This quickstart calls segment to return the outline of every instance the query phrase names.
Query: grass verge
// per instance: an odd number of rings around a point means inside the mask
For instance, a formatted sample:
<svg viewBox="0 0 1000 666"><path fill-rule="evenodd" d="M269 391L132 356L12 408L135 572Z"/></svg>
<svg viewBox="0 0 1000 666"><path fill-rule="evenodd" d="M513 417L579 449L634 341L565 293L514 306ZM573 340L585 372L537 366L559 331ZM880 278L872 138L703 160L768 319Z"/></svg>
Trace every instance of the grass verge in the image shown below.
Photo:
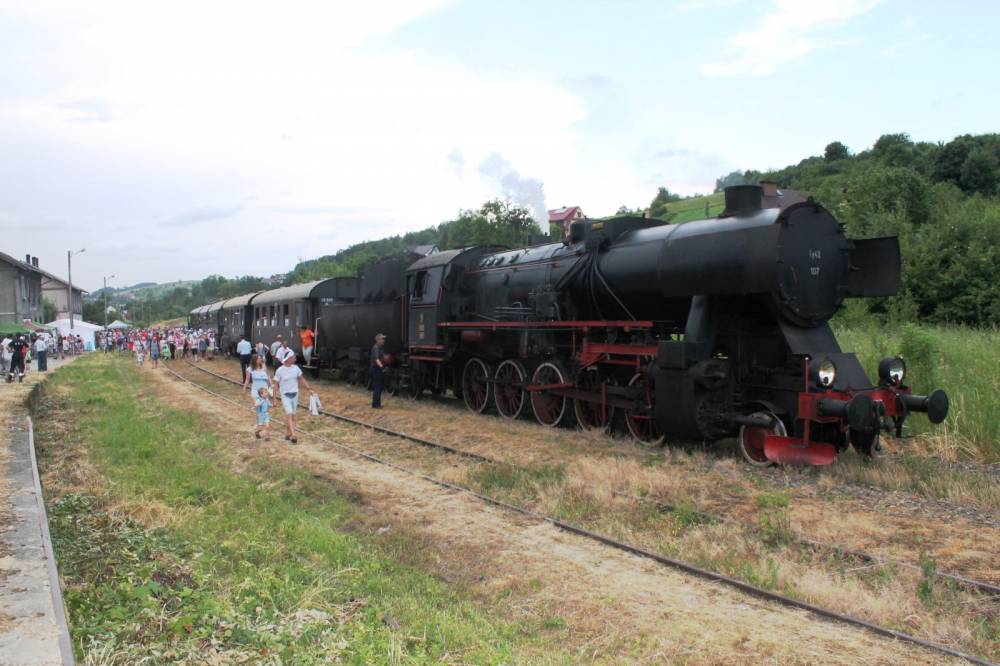
<svg viewBox="0 0 1000 666"><path fill-rule="evenodd" d="M497 613L394 556L408 547L398 535L388 544L349 530L361 510L356 501L299 469L256 467L235 474L218 437L196 417L160 404L127 360L93 355L53 374L41 403L38 435L52 520L52 530L77 657L87 663L189 662L358 663L464 662L469 663L554 662L568 661L519 623L506 621Z"/></svg>
<svg viewBox="0 0 1000 666"><path fill-rule="evenodd" d="M906 432L916 436L899 447L916 453L951 460L981 460L987 462L1000 462L1000 414L996 409L996 397L1000 391L1000 329L975 329L957 326L920 326L912 324L879 326L872 323L870 317L863 323L852 321L852 308L835 322L836 335L843 349L857 354L871 378L877 378L877 366L881 358L901 354L907 364L907 382L920 394L940 387L949 393L950 409L948 419L940 426L931 425L924 414L913 414L907 421Z"/></svg>

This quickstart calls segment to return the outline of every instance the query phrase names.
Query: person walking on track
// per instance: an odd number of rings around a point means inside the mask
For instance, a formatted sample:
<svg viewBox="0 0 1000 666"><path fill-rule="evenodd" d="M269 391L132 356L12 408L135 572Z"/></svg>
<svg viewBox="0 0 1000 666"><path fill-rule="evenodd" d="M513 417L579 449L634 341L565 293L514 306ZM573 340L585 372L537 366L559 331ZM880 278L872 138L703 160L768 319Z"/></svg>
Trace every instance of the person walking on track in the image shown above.
<svg viewBox="0 0 1000 666"><path fill-rule="evenodd" d="M243 388L244 392L249 391L252 399L256 395L261 387L266 388L270 390L272 382L265 365L264 357L260 355L254 355L251 360L250 365L244 373L244 377Z"/></svg>
<svg viewBox="0 0 1000 666"><path fill-rule="evenodd" d="M283 408L286 415L286 434L285 439L294 444L298 443L295 431L295 416L298 403L299 387L300 381L311 394L312 390L307 382L301 369L296 363L296 356L293 351L284 357L282 364L274 374L273 383L279 391Z"/></svg>
<svg viewBox="0 0 1000 666"><path fill-rule="evenodd" d="M241 370L241 377L245 377L250 363L252 351L252 345L246 338L245 334L240 334L240 340L236 346L236 352L239 357Z"/></svg>
<svg viewBox="0 0 1000 666"><path fill-rule="evenodd" d="M277 355L282 346L282 337L279 333L269 349L269 354L272 363L275 368L281 367L282 359Z"/></svg>
<svg viewBox="0 0 1000 666"><path fill-rule="evenodd" d="M372 409L382 409L381 396L384 386L384 375L385 361L384 344L386 337L384 334L380 333L375 336L375 343L372 347L370 361L372 377Z"/></svg>

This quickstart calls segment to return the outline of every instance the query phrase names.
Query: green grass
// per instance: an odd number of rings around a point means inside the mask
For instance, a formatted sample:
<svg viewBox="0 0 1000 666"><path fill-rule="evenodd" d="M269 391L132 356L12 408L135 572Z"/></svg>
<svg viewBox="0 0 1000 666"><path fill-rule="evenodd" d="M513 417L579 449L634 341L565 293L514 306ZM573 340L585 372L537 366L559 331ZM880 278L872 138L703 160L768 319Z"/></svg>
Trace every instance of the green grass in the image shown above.
<svg viewBox="0 0 1000 666"><path fill-rule="evenodd" d="M919 394L937 388L943 389L949 394L950 408L948 419L940 426L931 425L924 414L913 414L907 419L906 434L937 435L937 445L953 449L954 457L1000 462L1000 412L997 408L1000 382L1000 330L952 326L878 325L874 323L856 324L835 322L835 330L842 349L856 353L871 378L877 379L877 366L880 358L901 354L907 362L908 372L906 381Z"/></svg>
<svg viewBox="0 0 1000 666"><path fill-rule="evenodd" d="M49 381L47 401L59 408L39 419L39 441L47 467L54 468L68 456L93 463L103 481L84 491L58 493L59 479L49 484L53 534L77 658L121 663L152 662L265 660L276 663L421 663L443 661L474 663L548 662L569 660L528 633L528 625L507 620L486 602L475 602L412 564L400 563L414 546L401 536L382 541L349 530L357 522L359 508L333 486L298 470L258 466L241 474L231 472L221 442L198 417L160 404L127 360L95 355L58 370ZM129 518L125 508L166 507L165 528L149 529ZM75 414L71 432L59 431L57 441L45 440L46 416L64 417Z"/></svg>

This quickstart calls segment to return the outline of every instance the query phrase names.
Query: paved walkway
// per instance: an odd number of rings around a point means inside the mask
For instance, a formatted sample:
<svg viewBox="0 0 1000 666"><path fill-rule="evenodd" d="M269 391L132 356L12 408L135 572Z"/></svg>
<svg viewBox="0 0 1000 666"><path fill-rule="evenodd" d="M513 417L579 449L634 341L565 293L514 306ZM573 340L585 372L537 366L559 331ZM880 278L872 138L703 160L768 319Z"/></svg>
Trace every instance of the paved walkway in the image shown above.
<svg viewBox="0 0 1000 666"><path fill-rule="evenodd" d="M74 359L49 360L49 373L38 373L36 363L22 383L0 383L0 665L73 664L73 658L48 531L29 428L27 400L31 390L57 367Z"/></svg>

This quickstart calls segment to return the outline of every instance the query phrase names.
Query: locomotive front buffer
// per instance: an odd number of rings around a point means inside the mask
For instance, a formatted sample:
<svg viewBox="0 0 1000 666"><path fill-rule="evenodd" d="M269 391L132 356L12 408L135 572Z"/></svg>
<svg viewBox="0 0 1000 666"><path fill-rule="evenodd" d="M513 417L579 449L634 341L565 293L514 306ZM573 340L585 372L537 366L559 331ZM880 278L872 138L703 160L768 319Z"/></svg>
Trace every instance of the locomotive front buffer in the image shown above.
<svg viewBox="0 0 1000 666"><path fill-rule="evenodd" d="M880 448L879 433L885 431L901 437L904 422L910 412L925 412L932 423L939 424L946 418L949 407L948 395L940 388L927 395L916 395L903 383L906 376L906 363L899 357L883 359L879 365L879 386L860 390L838 390L833 387L837 371L835 359L803 359L804 390L798 394L798 417L802 422L801 437L784 436L769 418L747 417L740 418L741 436L763 436L762 448L767 460L781 464L804 465L825 465L833 463L839 448L827 441L815 441L812 436L814 429L835 427L839 430L844 449L849 443L866 455L874 456Z"/></svg>

